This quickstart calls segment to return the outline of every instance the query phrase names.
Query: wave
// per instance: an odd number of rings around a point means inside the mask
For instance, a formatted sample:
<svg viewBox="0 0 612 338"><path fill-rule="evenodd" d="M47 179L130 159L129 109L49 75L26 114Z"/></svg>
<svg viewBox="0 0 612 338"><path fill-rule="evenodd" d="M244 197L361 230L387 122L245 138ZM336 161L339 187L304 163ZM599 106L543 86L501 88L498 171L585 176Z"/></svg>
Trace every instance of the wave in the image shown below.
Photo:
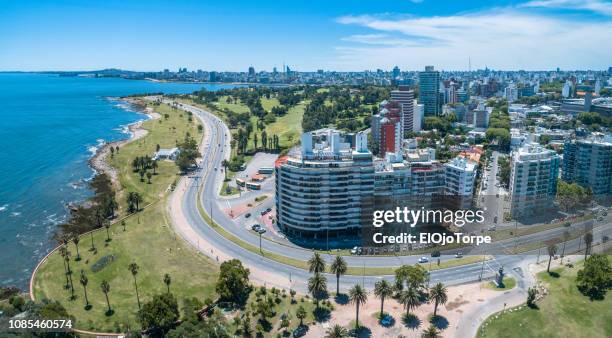
<svg viewBox="0 0 612 338"><path fill-rule="evenodd" d="M5 204L1 206L0 207L0 212L2 212L6 211L9 205L10 204Z"/></svg>

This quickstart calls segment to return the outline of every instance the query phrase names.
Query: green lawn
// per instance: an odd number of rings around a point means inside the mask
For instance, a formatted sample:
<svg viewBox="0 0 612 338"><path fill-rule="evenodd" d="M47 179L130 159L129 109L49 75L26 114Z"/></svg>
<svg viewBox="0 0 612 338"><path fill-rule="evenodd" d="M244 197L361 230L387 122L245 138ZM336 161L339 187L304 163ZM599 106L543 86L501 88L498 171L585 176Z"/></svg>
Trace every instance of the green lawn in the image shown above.
<svg viewBox="0 0 612 338"><path fill-rule="evenodd" d="M157 202L144 210L127 218L125 233L120 222L113 224L110 230L111 241L107 243L105 228L94 232L94 242L98 252L89 251L91 240L89 235L82 236L79 246L82 259L77 262L75 246L70 243L72 276L76 292L76 299L70 300L70 291L63 288L66 283L62 259L57 252L51 255L38 271L34 284L34 294L37 300L47 298L60 301L70 313L77 318L76 328L110 332L125 332L127 324L132 328L140 328L136 319L137 303L132 275L128 270L128 265L133 262L141 266L137 278L141 302L147 302L154 294L166 291L162 276L167 273L172 277L171 289L181 303L185 297L197 297L201 300L213 296L218 270L217 264L200 254L174 233L165 211L167 189L177 178L177 168L172 162L161 162L158 170L159 174L153 177L152 184L140 182L139 176L131 171L131 161L133 157L152 153L158 143L163 147L173 147L178 136L182 138L187 129L195 136L197 132L196 122L187 123L187 115L163 105L155 111L171 114L169 119L147 121L144 125L150 132L144 139L124 145L111 161L120 168L120 181L126 191L139 191L144 194L145 203ZM92 307L89 311L84 309L83 289L78 280L82 269L88 278L88 294ZM106 317L106 302L100 286L102 280L106 280L110 285L109 299L115 313ZM98 272L92 271L92 265L105 256L115 258Z"/></svg>
<svg viewBox="0 0 612 338"><path fill-rule="evenodd" d="M492 290L497 291L506 291L512 289L516 286L516 281L514 278L510 277L504 277L503 279L504 287L502 288L497 287L497 286L494 281L489 281L485 283L485 287Z"/></svg>
<svg viewBox="0 0 612 338"><path fill-rule="evenodd" d="M479 328L478 337L587 337L612 337L612 302L610 294L602 301L591 301L579 292L575 284L576 271L581 268L582 264L573 267L553 270L561 275L558 279L545 272L538 274L538 278L548 285L550 294L545 297L538 304L539 309L534 309L524 306L503 314L494 314Z"/></svg>
<svg viewBox="0 0 612 338"><path fill-rule="evenodd" d="M155 106L148 104L161 114L162 118L155 120L149 120L143 123L142 127L150 132L146 136L134 141L123 147L109 160L112 165L119 170L119 180L123 191L118 192L117 200L122 207L126 206L125 196L127 191L136 191L142 194L146 205L160 198L160 194L164 193L177 178L178 168L172 161L158 161L159 167L156 171L156 175L152 175L151 184L149 184L146 175L142 183L139 173L133 172L131 164L134 158L147 155L153 157L158 143L161 148L175 148L177 141L181 143L188 131L199 142L202 136L197 127L200 121L194 117L189 123L187 113L181 110L176 110L165 104ZM163 117L168 114L168 118Z"/></svg>

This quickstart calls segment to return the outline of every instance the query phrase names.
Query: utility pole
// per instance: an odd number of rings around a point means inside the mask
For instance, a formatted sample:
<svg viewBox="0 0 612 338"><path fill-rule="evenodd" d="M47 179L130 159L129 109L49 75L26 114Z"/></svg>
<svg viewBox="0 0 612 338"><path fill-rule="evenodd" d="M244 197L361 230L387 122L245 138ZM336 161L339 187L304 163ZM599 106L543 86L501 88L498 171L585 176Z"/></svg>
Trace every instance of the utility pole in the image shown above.
<svg viewBox="0 0 612 338"><path fill-rule="evenodd" d="M482 281L483 273L484 273L485 259L486 256L484 250L483 251L483 256L481 270L479 278L479 281Z"/></svg>
<svg viewBox="0 0 612 338"><path fill-rule="evenodd" d="M263 256L262 247L262 234L260 231L259 236L259 244L260 254L262 254Z"/></svg>
<svg viewBox="0 0 612 338"><path fill-rule="evenodd" d="M539 264L539 261L541 248L538 248L538 254L536 264Z"/></svg>

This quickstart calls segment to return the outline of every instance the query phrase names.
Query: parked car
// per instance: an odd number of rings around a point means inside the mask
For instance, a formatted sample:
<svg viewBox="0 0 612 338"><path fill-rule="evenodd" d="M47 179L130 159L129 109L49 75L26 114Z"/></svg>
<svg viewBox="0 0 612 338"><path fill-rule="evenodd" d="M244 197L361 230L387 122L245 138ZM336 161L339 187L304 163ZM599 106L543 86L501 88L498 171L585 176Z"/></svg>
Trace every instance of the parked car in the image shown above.
<svg viewBox="0 0 612 338"><path fill-rule="evenodd" d="M244 217L247 218L248 218L252 215L250 213L246 213Z"/></svg>
<svg viewBox="0 0 612 338"><path fill-rule="evenodd" d="M356 246L350 250L350 253L353 255L357 254L359 247Z"/></svg>
<svg viewBox="0 0 612 338"><path fill-rule="evenodd" d="M455 258L462 258L463 256L461 252L457 252L455 255Z"/></svg>

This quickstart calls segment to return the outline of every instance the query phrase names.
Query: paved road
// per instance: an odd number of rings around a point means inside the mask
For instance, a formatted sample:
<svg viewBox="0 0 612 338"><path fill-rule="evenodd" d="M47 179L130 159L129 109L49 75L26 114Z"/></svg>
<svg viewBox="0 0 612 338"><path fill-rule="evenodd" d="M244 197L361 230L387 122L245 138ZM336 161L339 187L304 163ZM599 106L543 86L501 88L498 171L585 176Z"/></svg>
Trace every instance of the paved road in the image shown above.
<svg viewBox="0 0 612 338"><path fill-rule="evenodd" d="M202 164L192 176L191 181L184 196L182 208L187 220L197 234L213 245L214 248L199 248L210 256L210 249L223 252L232 257L239 259L246 265L264 271L272 271L277 274L286 276L291 282L291 287L302 292L307 290L306 282L310 274L306 271L255 254L226 239L207 224L198 211L198 192L206 213L212 217L216 223L231 233L254 246L259 246L259 237L240 226L224 213L227 202L218 196L223 177L221 161L229 158L230 150L229 139L231 134L226 125L213 114L189 105L182 105L183 109L190 111L200 117L202 121L210 126L209 144L204 146L205 150L202 155ZM485 264L476 263L453 268L431 271L430 282L443 282L450 285L476 281L481 277L490 278L501 265L509 271L514 267L521 266L536 260L537 251L519 255L499 255ZM418 256L386 256L380 257L347 256L346 261L352 266L374 267L383 266L396 266L416 263ZM312 251L265 240L261 242L264 250L281 254L295 259L306 260L312 256ZM392 280L392 276L342 276L340 289L345 290L358 282L371 289L375 282L383 278ZM578 242L574 241L567 244L566 253L578 248ZM333 275L327 275L330 285L336 279ZM328 262L334 257L329 255L323 255ZM264 206L270 205L273 201L265 201ZM602 232L597 232L594 237L600 236ZM266 281L270 284L275 284L275 281Z"/></svg>

